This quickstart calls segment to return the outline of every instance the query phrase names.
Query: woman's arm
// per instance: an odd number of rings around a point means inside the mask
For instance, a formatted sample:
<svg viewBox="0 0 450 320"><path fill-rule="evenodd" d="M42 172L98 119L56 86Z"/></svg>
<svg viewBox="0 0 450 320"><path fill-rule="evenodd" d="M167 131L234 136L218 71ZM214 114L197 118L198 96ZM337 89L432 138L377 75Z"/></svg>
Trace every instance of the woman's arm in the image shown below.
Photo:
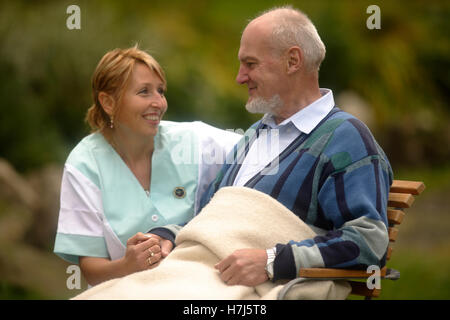
<svg viewBox="0 0 450 320"><path fill-rule="evenodd" d="M89 284L93 286L105 281L115 278L121 277L131 273L126 271L125 265L123 259L114 260L112 261L106 258L90 257L79 257L79 264L82 272L86 280Z"/></svg>
<svg viewBox="0 0 450 320"><path fill-rule="evenodd" d="M139 232L128 240L125 256L116 260L110 260L106 258L94 257L80 257L79 262L81 270L88 283L91 285L95 285L108 280L125 276L135 272L153 268L160 264L161 254L160 240L156 236L143 234Z"/></svg>
<svg viewBox="0 0 450 320"><path fill-rule="evenodd" d="M241 140L242 135L229 131L220 129L201 122L195 122L195 127L198 133L199 141L199 172L197 184L198 184L194 208L195 214L198 214L202 208L201 201L202 197L208 190L210 185L216 178L216 177L226 162L227 155L232 151L234 146Z"/></svg>

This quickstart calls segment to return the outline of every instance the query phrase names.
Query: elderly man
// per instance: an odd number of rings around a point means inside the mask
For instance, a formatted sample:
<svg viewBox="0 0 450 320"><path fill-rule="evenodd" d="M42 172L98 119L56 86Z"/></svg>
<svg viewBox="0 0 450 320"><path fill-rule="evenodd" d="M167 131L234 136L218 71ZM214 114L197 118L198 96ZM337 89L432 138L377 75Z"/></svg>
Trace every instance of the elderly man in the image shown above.
<svg viewBox="0 0 450 320"><path fill-rule="evenodd" d="M325 47L311 21L301 12L291 7L281 7L266 12L250 22L243 32L238 55L240 66L236 81L247 86L249 98L245 108L251 113L265 113L263 118L251 127L245 135L246 139L235 147L231 163L227 162L203 199L203 207L218 189L227 186L243 186L259 190L275 198L295 214L317 233L316 237L300 241L293 239L287 243L279 243L273 248L242 248L216 264L223 281L230 285L238 284L252 286L271 280L295 278L301 268L310 267L345 268L366 268L370 265L384 266L388 241L386 209L389 188L392 181L392 171L387 158L367 127L359 120L336 107L331 90L319 88L318 77L319 67L325 56ZM272 141L274 137L279 137L278 143L272 144L262 152L260 146Z"/></svg>

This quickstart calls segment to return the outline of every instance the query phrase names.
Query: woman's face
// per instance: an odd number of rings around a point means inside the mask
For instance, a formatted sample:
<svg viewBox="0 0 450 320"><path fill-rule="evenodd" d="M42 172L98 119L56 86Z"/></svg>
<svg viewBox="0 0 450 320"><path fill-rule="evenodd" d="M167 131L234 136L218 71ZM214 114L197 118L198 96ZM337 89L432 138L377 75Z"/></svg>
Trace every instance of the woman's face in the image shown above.
<svg viewBox="0 0 450 320"><path fill-rule="evenodd" d="M114 125L119 130L125 130L144 137L155 136L157 132L159 123L167 109L167 101L164 94L166 89L164 84L160 77L146 65L142 63L136 63L134 67L127 87L124 92L118 111L114 118Z"/></svg>

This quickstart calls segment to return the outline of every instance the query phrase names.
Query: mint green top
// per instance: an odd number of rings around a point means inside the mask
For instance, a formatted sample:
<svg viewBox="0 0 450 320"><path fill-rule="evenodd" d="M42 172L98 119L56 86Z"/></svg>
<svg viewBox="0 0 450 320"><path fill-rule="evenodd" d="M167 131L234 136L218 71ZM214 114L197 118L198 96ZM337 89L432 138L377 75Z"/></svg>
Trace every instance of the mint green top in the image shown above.
<svg viewBox="0 0 450 320"><path fill-rule="evenodd" d="M240 137L236 134L217 129L200 122L182 123L162 121L154 140L154 149L152 157L150 193L146 192L126 164L100 133L94 133L86 137L72 150L65 164L61 192L61 206L54 251L68 262L77 263L79 256L105 257L113 260L121 257L125 254L127 240L138 232L144 233L153 228L172 224L184 225L192 218L202 192L215 176L225 159L226 154ZM204 161L205 155L213 149L223 155L223 159L214 161Z"/></svg>

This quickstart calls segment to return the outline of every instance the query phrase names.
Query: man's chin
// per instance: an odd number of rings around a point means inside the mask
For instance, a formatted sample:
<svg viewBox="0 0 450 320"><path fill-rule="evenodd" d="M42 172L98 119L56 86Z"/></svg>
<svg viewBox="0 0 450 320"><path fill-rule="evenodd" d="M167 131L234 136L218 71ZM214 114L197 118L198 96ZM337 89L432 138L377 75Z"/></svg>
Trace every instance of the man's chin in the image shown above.
<svg viewBox="0 0 450 320"><path fill-rule="evenodd" d="M258 114L267 114L265 113L273 114L274 111L277 107L282 106L282 103L278 96L274 96L269 100L267 100L261 97L250 97L247 102L245 106L247 111L251 113Z"/></svg>
<svg viewBox="0 0 450 320"><path fill-rule="evenodd" d="M249 113L256 114L262 114L266 113L264 111L254 107L254 105L247 103L245 107L246 107L246 109Z"/></svg>

